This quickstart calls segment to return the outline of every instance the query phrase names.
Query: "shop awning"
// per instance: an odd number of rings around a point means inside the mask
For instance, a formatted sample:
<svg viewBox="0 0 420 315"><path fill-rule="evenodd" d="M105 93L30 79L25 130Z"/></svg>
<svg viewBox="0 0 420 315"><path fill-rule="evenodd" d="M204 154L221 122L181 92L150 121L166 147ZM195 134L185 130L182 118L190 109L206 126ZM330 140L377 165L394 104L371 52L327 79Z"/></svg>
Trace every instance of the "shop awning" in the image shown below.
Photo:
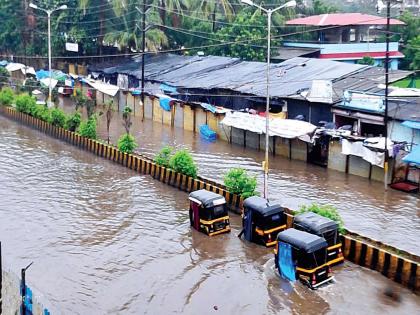
<svg viewBox="0 0 420 315"><path fill-rule="evenodd" d="M311 142L310 135L316 130L316 126L304 121L289 119L270 118L269 131L269 136L276 136L291 139L298 138L303 141ZM266 118L260 116L247 113L237 112L228 112L221 123L225 125L240 129L247 130L260 134L265 133L266 127Z"/></svg>
<svg viewBox="0 0 420 315"><path fill-rule="evenodd" d="M420 122L416 121L404 121L402 124L403 126L414 129L419 129L420 131Z"/></svg>
<svg viewBox="0 0 420 315"><path fill-rule="evenodd" d="M119 89L119 87L115 85L107 84L100 81L90 80L85 80L85 82L95 89L105 94L113 97L118 93Z"/></svg>
<svg viewBox="0 0 420 315"><path fill-rule="evenodd" d="M412 152L407 155L403 158L403 162L416 164L416 165L420 166L420 146L416 146L412 151Z"/></svg>

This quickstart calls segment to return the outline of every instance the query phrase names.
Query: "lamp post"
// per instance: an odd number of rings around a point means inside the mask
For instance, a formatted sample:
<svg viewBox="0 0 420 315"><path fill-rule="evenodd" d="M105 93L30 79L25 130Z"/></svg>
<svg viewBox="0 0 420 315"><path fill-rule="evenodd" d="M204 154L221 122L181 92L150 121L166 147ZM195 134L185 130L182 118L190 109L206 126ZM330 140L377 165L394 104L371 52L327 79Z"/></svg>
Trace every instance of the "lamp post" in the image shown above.
<svg viewBox="0 0 420 315"><path fill-rule="evenodd" d="M242 3L252 6L256 7L267 14L267 33L268 31L267 40L267 58L266 81L266 125L265 138L266 142L265 147L265 159L263 163L264 175L264 198L268 199L268 175L269 145L269 118L270 96L270 73L271 41L271 24L272 14L277 11L283 8L294 7L296 6L296 1L290 1L276 8L272 9L267 9L255 3L251 0L241 0Z"/></svg>
<svg viewBox="0 0 420 315"><path fill-rule="evenodd" d="M36 4L31 3L30 2L29 7L36 9L46 13L48 17L48 50L49 70L49 88L48 105L51 104L52 98L52 86L51 82L52 80L51 75L52 77L51 68L51 39L51 15L56 11L62 10L66 10L68 8L67 5L62 5L54 9L50 10L44 9L37 6Z"/></svg>

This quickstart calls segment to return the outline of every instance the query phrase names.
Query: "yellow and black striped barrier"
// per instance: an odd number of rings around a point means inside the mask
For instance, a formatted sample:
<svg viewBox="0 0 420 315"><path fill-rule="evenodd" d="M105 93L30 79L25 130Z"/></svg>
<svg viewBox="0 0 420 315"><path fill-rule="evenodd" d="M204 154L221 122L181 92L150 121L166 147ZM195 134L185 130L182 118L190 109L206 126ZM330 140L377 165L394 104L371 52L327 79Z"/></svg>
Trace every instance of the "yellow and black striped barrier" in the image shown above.
<svg viewBox="0 0 420 315"><path fill-rule="evenodd" d="M386 277L406 286L415 292L419 292L420 288L420 265L416 262L392 253L390 252L347 235L343 235L342 238L343 253L345 258L350 261L361 266L366 267L379 272Z"/></svg>
<svg viewBox="0 0 420 315"><path fill-rule="evenodd" d="M141 174L150 175L155 179L174 187L189 192L201 189L206 189L224 196L230 210L240 214L242 211L243 199L239 196L228 192L222 184L201 177L193 178L156 164L148 158L138 154L129 154L120 152L116 147L99 141L86 138L74 132L66 130L62 128L56 127L46 122L28 115L21 113L10 107L0 106L0 113L8 117L25 124L33 128L85 150L89 151L96 155L120 164ZM385 276L411 289L418 293L420 286L420 268L419 263L409 259L392 253L350 236L344 235L342 239L344 257L350 261L361 266L380 272ZM286 209L287 219L287 226L290 227L293 223L293 211Z"/></svg>

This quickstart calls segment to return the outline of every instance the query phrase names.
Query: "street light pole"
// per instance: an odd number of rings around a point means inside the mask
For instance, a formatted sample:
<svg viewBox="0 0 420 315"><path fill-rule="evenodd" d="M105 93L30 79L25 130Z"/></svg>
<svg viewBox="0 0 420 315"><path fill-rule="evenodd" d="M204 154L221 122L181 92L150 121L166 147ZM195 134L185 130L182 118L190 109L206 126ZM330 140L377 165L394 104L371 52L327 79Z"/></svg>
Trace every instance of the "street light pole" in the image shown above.
<svg viewBox="0 0 420 315"><path fill-rule="evenodd" d="M271 48L271 30L272 14L277 11L283 8L296 6L296 1L290 1L274 9L266 9L261 6L256 4L251 0L241 0L242 3L252 6L256 7L267 14L267 59L266 82L266 109L265 113L266 117L265 143L265 159L263 163L264 177L264 198L268 200L268 174L269 168L268 164L269 160L269 120L270 98L270 70Z"/></svg>
<svg viewBox="0 0 420 315"><path fill-rule="evenodd" d="M56 11L62 10L66 10L68 8L67 5L62 5L54 9L50 10L44 9L37 6L36 4L31 3L30 2L29 7L39 10L47 14L48 20L48 52L49 74L49 92L47 105L51 104L52 100L52 65L51 46L51 15Z"/></svg>

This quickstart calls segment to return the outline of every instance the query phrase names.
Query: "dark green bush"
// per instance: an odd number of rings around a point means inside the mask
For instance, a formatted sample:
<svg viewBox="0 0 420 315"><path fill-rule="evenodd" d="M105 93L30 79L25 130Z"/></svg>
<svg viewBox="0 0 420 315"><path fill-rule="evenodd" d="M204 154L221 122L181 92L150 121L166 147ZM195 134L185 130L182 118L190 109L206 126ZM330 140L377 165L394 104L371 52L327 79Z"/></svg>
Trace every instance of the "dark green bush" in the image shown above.
<svg viewBox="0 0 420 315"><path fill-rule="evenodd" d="M41 120L48 122L50 121L50 111L46 105L41 105L39 104L34 107L33 108L32 112L32 116Z"/></svg>
<svg viewBox="0 0 420 315"><path fill-rule="evenodd" d="M155 163L162 166L167 167L169 167L170 160L173 150L174 150L173 147L169 146L166 146L161 149L161 151L156 155L155 159Z"/></svg>
<svg viewBox="0 0 420 315"><path fill-rule="evenodd" d="M93 114L87 121L82 121L80 125L79 130L80 135L91 139L96 139L97 137L96 129L97 127L97 123L96 118Z"/></svg>
<svg viewBox="0 0 420 315"><path fill-rule="evenodd" d="M179 173L181 173L191 177L196 178L197 176L197 168L193 159L190 153L186 150L179 150L170 158L169 165L173 170Z"/></svg>
<svg viewBox="0 0 420 315"><path fill-rule="evenodd" d="M243 197L244 199L259 194L256 192L257 182L256 177L249 176L245 170L241 168L234 168L229 171L224 177L224 183L228 191L233 194L237 194Z"/></svg>
<svg viewBox="0 0 420 315"><path fill-rule="evenodd" d="M36 105L36 99L27 94L23 94L16 97L16 110L27 114L32 114Z"/></svg>
<svg viewBox="0 0 420 315"><path fill-rule="evenodd" d="M65 128L69 130L70 131L76 131L79 126L80 126L81 122L81 115L79 111L76 111L75 113L67 117L65 125Z"/></svg>
<svg viewBox="0 0 420 315"><path fill-rule="evenodd" d="M11 106L13 102L14 98L14 94L13 90L7 87L4 87L0 92L0 105L7 106Z"/></svg>
<svg viewBox="0 0 420 315"><path fill-rule="evenodd" d="M41 85L39 81L38 81L34 78L30 78L26 79L24 84L22 87L22 91L26 92L30 95L32 96L32 91L36 89L40 89L41 87Z"/></svg>
<svg viewBox="0 0 420 315"><path fill-rule="evenodd" d="M118 143L118 148L121 152L128 153L133 153L134 150L137 146L137 144L134 137L132 135L125 133L119 138Z"/></svg>
<svg viewBox="0 0 420 315"><path fill-rule="evenodd" d="M298 214L308 212L313 212L320 215L330 219L336 222L339 226L339 232L343 234L345 233L345 230L343 221L338 211L334 206L328 205L322 205L314 203L308 206L301 206L299 210L295 213Z"/></svg>
<svg viewBox="0 0 420 315"><path fill-rule="evenodd" d="M55 126L59 127L64 128L66 121L66 116L62 110L58 108L54 108L51 110L50 117L50 123Z"/></svg>
<svg viewBox="0 0 420 315"><path fill-rule="evenodd" d="M2 67L0 67L0 88L5 85L7 85L8 81L10 77L10 73L9 72L6 68Z"/></svg>

